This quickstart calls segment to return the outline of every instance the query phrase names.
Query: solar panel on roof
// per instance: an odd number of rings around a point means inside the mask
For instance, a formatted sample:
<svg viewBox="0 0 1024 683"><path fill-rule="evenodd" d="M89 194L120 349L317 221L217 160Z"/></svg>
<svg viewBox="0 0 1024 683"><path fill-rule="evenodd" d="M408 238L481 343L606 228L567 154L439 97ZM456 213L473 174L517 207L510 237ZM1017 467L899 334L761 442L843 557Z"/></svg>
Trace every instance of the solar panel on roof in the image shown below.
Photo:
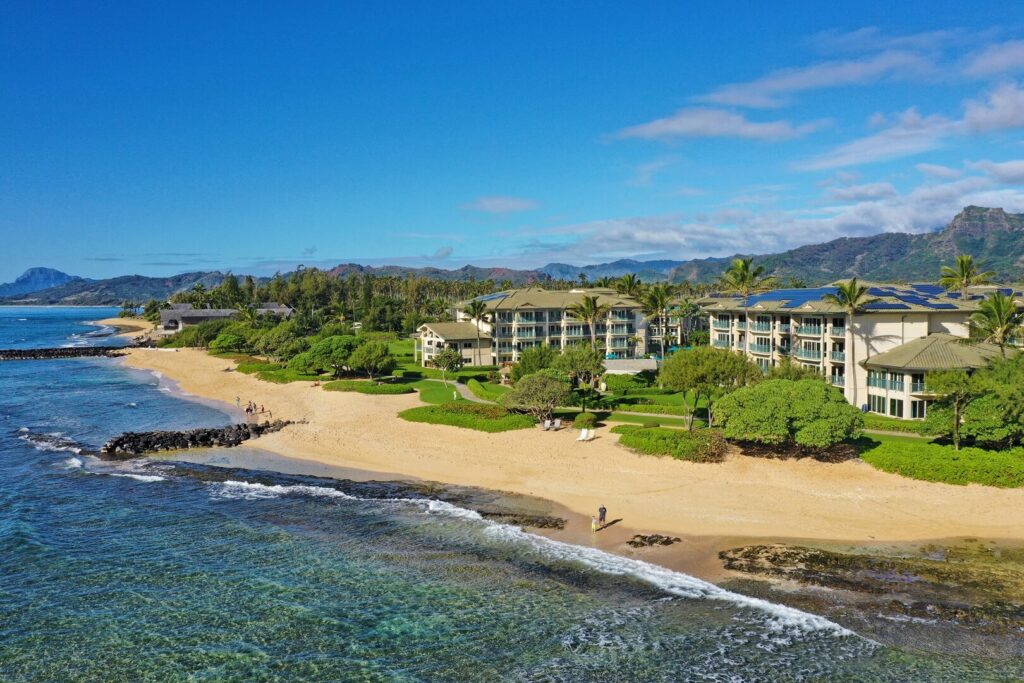
<svg viewBox="0 0 1024 683"><path fill-rule="evenodd" d="M495 293L478 297L475 299L483 302L487 302L506 297L509 294L506 292L498 292L500 293Z"/></svg>
<svg viewBox="0 0 1024 683"><path fill-rule="evenodd" d="M865 310L909 310L910 306L902 303L888 302L880 301L878 302L874 302L864 305Z"/></svg>
<svg viewBox="0 0 1024 683"><path fill-rule="evenodd" d="M926 294L933 295L941 295L945 290L941 285L924 283L910 285L913 289Z"/></svg>

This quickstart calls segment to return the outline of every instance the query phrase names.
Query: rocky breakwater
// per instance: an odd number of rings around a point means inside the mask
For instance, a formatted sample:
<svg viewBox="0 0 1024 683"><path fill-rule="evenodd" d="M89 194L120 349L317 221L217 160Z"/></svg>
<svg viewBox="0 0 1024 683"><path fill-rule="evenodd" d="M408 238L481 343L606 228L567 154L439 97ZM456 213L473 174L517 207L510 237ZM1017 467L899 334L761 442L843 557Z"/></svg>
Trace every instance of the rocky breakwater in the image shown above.
<svg viewBox="0 0 1024 683"><path fill-rule="evenodd" d="M43 360L85 357L117 357L124 354L124 349L116 347L59 347L57 348L22 349L0 349L0 361L23 360Z"/></svg>
<svg viewBox="0 0 1024 683"><path fill-rule="evenodd" d="M267 434L279 431L294 422L287 420L276 420L260 423L239 423L220 428L204 428L182 431L127 432L108 441L101 449L101 457L108 459L129 459L153 452L218 447L235 447L245 441Z"/></svg>

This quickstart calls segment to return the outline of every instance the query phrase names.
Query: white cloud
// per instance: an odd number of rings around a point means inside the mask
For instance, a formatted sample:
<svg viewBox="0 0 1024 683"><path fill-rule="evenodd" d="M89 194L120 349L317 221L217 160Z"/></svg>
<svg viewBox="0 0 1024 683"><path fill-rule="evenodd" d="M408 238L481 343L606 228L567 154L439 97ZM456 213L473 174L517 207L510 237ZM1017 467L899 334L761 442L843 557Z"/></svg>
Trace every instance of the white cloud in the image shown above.
<svg viewBox="0 0 1024 683"><path fill-rule="evenodd" d="M428 260L434 261L447 260L452 254L454 249L450 246L444 246L439 248L431 255L422 257Z"/></svg>
<svg viewBox="0 0 1024 683"><path fill-rule="evenodd" d="M646 186L650 185L656 175L665 169L673 165L678 159L672 158L664 158L641 164L635 167L633 177L627 181L627 185L638 186Z"/></svg>
<svg viewBox="0 0 1024 683"><path fill-rule="evenodd" d="M564 226L537 232L538 237L555 238L556 242L544 243L534 241L528 250L535 259L541 253L548 259L572 262L587 262L642 255L647 258L699 258L737 254L766 254L843 237L867 236L884 232L924 233L943 227L966 205L997 206L1012 212L1024 212L1024 190L996 187L990 178L973 176L946 183L927 183L902 193L886 188L873 198L866 192L847 201L839 200L828 206L810 206L786 211L775 209L755 211L737 206L694 216L672 215L625 217Z"/></svg>
<svg viewBox="0 0 1024 683"><path fill-rule="evenodd" d="M1024 127L1024 92L1015 83L1006 83L990 92L986 102L981 102L974 100L965 103L964 124L973 132L987 132Z"/></svg>
<svg viewBox="0 0 1024 683"><path fill-rule="evenodd" d="M989 46L969 56L963 68L964 73L968 75L982 77L1024 70L1024 41L1018 40L1012 40Z"/></svg>
<svg viewBox="0 0 1024 683"><path fill-rule="evenodd" d="M687 186L683 186L677 188L671 192L672 195L682 197L694 197L706 195L707 191L701 188Z"/></svg>
<svg viewBox="0 0 1024 683"><path fill-rule="evenodd" d="M714 104L760 108L777 107L787 104L784 96L810 90L873 83L885 78L918 75L930 72L934 67L928 59L914 53L899 51L888 51L862 59L824 62L804 67L781 69L749 82L722 85L706 95L699 96L695 100Z"/></svg>
<svg viewBox="0 0 1024 683"><path fill-rule="evenodd" d="M461 206L464 209L482 212L498 214L520 212L535 209L540 205L533 199L509 196L483 196Z"/></svg>
<svg viewBox="0 0 1024 683"><path fill-rule="evenodd" d="M829 189L826 194L831 199L843 201L857 201L881 199L894 196L898 194L896 188L889 183L879 182L881 183L869 183L844 187L834 187Z"/></svg>
<svg viewBox="0 0 1024 683"><path fill-rule="evenodd" d="M812 36L808 42L821 52L830 53L848 52L853 53L873 52L887 50L914 50L929 51L945 49L975 38L976 34L969 34L961 30L941 30L901 35L887 35L877 27L864 27L850 31L843 31L834 29L821 32Z"/></svg>
<svg viewBox="0 0 1024 683"><path fill-rule="evenodd" d="M1016 160L1004 162L995 162L988 160L983 160L975 162L969 162L968 167L985 172L989 177L1000 183L1007 184L1024 184L1024 160Z"/></svg>
<svg viewBox="0 0 1024 683"><path fill-rule="evenodd" d="M615 135L620 138L661 139L727 137L769 141L776 141L796 138L821 127L825 122L814 122L798 125L782 120L755 122L738 113L723 109L695 107L681 109L671 116L623 129Z"/></svg>
<svg viewBox="0 0 1024 683"><path fill-rule="evenodd" d="M936 178L945 179L956 179L963 175L962 171L942 165L927 163L919 163L914 167L922 174Z"/></svg>

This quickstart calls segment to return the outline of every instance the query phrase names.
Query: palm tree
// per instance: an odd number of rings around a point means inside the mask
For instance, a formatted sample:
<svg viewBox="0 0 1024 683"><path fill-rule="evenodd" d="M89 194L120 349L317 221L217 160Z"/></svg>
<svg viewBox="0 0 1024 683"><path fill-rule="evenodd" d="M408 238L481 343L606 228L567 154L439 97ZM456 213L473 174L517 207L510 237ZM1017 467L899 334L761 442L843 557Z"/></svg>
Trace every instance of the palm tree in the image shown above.
<svg viewBox="0 0 1024 683"><path fill-rule="evenodd" d="M747 323L747 313L749 295L770 289L775 283L775 277L764 275L765 270L763 266L752 267L752 258L737 258L732 260L731 264L719 279L719 286L723 292L737 294L743 298L744 323ZM749 332L744 332L745 348L749 345Z"/></svg>
<svg viewBox="0 0 1024 683"><path fill-rule="evenodd" d="M639 294L643 284L635 274L631 273L623 276L618 280L615 286L617 293L628 296L635 297Z"/></svg>
<svg viewBox="0 0 1024 683"><path fill-rule="evenodd" d="M665 359L665 339L667 323L668 309L671 304L672 294L670 286L659 283L648 288L643 296L642 302L643 310L648 320L657 318L660 329L660 336L661 359L663 363Z"/></svg>
<svg viewBox="0 0 1024 683"><path fill-rule="evenodd" d="M955 290L965 295L968 287L979 285L990 284L995 275L993 271L979 272L979 266L970 255L963 254L956 257L956 263L954 267L942 266L939 282L946 290Z"/></svg>
<svg viewBox="0 0 1024 683"><path fill-rule="evenodd" d="M476 332L476 365L480 367L480 331L479 324L484 321L487 314L487 308L486 304L478 299L474 299L467 304L464 311L475 322Z"/></svg>
<svg viewBox="0 0 1024 683"><path fill-rule="evenodd" d="M968 323L972 338L999 346L1001 354L1005 359L1005 347L1013 342L1014 337L1020 334L1024 323L1024 312L1018 311L1012 298L998 291L989 294L981 303L978 310L970 317Z"/></svg>
<svg viewBox="0 0 1024 683"><path fill-rule="evenodd" d="M572 316L587 323L590 329L591 342L592 350L596 350L597 346L596 331L596 325L598 321L606 317L610 309L609 304L598 304L598 296L583 295L581 301L568 307L567 310Z"/></svg>
<svg viewBox="0 0 1024 683"><path fill-rule="evenodd" d="M850 354L850 365L853 369L852 386L853 390L852 394L853 404L858 405L857 397L856 366L854 338L854 316L864 310L867 305L879 300L868 296L869 288L859 284L855 277L847 282L838 284L835 293L827 293L821 298L826 302L834 304L844 309L848 317L849 323L850 344L848 346Z"/></svg>

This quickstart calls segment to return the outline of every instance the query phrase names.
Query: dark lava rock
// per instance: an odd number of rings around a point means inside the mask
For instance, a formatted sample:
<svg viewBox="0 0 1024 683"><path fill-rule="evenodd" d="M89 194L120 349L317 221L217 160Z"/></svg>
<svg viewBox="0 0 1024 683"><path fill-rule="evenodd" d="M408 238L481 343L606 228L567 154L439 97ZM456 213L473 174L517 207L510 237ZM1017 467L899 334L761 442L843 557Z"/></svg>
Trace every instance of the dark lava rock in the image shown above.
<svg viewBox="0 0 1024 683"><path fill-rule="evenodd" d="M626 544L634 548L638 548L656 546L668 546L680 542L681 539L677 537L670 537L658 534L644 535L637 534Z"/></svg>
<svg viewBox="0 0 1024 683"><path fill-rule="evenodd" d="M62 347L58 348L24 349L0 349L0 361L7 360L39 360L62 359L84 357L117 357L123 355L123 349L115 347Z"/></svg>
<svg viewBox="0 0 1024 683"><path fill-rule="evenodd" d="M244 441L281 430L293 422L284 420L251 424L241 423L219 428L205 428L181 431L127 432L108 441L101 449L101 457L108 459L129 459L149 453L161 451L217 447L231 447L240 445Z"/></svg>

